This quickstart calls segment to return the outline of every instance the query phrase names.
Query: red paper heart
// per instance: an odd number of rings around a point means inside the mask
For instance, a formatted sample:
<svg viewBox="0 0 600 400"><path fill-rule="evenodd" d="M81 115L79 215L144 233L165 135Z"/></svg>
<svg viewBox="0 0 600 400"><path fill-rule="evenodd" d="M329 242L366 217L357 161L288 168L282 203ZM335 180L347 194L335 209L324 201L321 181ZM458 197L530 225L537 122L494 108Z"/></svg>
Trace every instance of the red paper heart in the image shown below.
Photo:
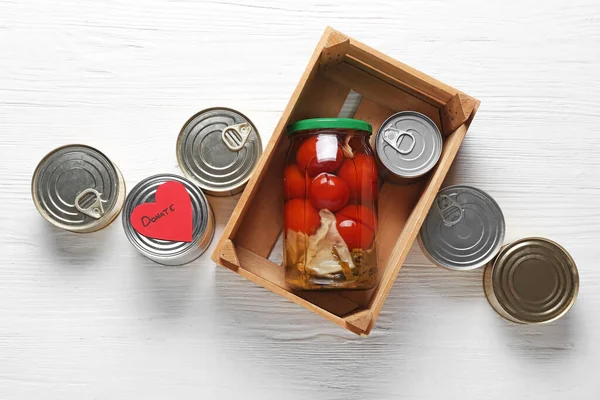
<svg viewBox="0 0 600 400"><path fill-rule="evenodd" d="M134 229L140 234L150 238L173 241L188 242L192 242L193 238L192 209L191 198L184 185L176 181L169 181L162 184L157 188L155 196L155 203L145 203L137 206L133 211L130 217L130 221Z"/></svg>

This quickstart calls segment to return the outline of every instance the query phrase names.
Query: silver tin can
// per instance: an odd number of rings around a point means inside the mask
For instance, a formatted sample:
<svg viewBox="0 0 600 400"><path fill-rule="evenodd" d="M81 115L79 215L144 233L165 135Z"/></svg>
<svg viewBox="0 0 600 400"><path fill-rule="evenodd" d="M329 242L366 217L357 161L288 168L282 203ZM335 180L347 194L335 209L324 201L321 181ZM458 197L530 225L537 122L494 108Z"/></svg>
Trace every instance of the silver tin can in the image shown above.
<svg viewBox="0 0 600 400"><path fill-rule="evenodd" d="M172 174L159 174L147 178L140 182L131 190L126 199L122 217L123 228L128 239L135 248L146 257L158 263L165 265L180 265L188 263L199 257L209 246L214 235L215 224L213 212L205 196L197 186L185 178ZM140 204L154 202L157 189L160 185L170 181L176 181L184 185L190 197L192 204L193 233L191 242L179 242L155 239L144 236L137 232L131 225L130 218L133 211Z"/></svg>
<svg viewBox="0 0 600 400"><path fill-rule="evenodd" d="M437 163L441 155L443 145L441 133L435 123L428 117L423 114L412 111L403 111L393 115L383 122L375 138L375 145L377 156L384 169L386 177L393 181L404 183L414 180L428 173Z"/></svg>
<svg viewBox="0 0 600 400"><path fill-rule="evenodd" d="M176 150L178 162L183 174L197 185L207 194L215 196L229 196L241 192L250 178L253 171L262 153L262 144L257 129L247 117L232 109L219 107L205 110L196 114L185 123L178 137Z"/></svg>
<svg viewBox="0 0 600 400"><path fill-rule="evenodd" d="M32 198L37 209L44 218L57 227L77 233L87 233L99 230L107 226L115 219L122 208L125 197L125 184L122 174L118 169L103 153L89 146L74 144L57 148L44 157L37 166L32 179Z"/></svg>
<svg viewBox="0 0 600 400"><path fill-rule="evenodd" d="M528 324L537 324L553 321L564 315L574 305L579 289L579 276L575 262L565 249L553 241L543 238L523 238L503 247L495 261L486 266L483 279L485 294L491 306L503 317L512 322Z"/></svg>
<svg viewBox="0 0 600 400"><path fill-rule="evenodd" d="M420 230L419 242L424 253L431 261L440 266L454 270L470 270L485 266L489 262L497 255L503 243L505 235L505 222L503 214L499 206L493 198L483 191L473 187L460 185L443 188L438 194Z"/></svg>

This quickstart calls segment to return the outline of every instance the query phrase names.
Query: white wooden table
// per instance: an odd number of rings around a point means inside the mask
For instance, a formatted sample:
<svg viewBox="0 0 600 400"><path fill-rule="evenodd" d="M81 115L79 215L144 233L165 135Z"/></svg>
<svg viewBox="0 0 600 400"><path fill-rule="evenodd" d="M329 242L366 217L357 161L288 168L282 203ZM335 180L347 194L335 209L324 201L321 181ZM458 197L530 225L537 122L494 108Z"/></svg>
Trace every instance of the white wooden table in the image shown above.
<svg viewBox="0 0 600 400"><path fill-rule="evenodd" d="M91 1L0 0L0 399L330 399L566 399L600 399L600 111L600 3L596 0L550 1L396 1L392 0L226 1ZM37 163L51 148L80 141L102 149L119 165L130 187L151 173L178 172L174 141L184 121L200 109L221 105L239 109L256 122L266 143L326 24L483 100L448 181L475 185L491 193L503 208L508 224L507 240L535 234L555 239L571 252L580 269L581 289L575 308L564 318L547 326L520 326L503 321L487 304L481 285L482 271L455 273L431 266L415 247L402 270L372 334L362 339L214 264L208 254L180 269L160 266L140 256L124 237L120 220L97 234L75 235L54 229L37 214L30 197L30 178ZM221 232L238 198L211 199Z"/></svg>

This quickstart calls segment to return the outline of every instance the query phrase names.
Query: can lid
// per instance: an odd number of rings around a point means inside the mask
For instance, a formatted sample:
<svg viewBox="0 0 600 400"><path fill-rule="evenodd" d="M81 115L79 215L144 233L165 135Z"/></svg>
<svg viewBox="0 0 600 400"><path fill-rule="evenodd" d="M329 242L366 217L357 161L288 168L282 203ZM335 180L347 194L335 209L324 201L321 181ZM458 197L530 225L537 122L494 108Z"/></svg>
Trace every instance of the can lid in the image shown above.
<svg viewBox="0 0 600 400"><path fill-rule="evenodd" d="M438 194L421 228L419 239L424 251L434 263L445 268L457 270L469 270L484 266L497 254L501 247L505 236L505 220L500 208L493 198L483 191L473 187L462 185L457 185L442 189Z"/></svg>
<svg viewBox="0 0 600 400"><path fill-rule="evenodd" d="M55 226L75 232L91 232L102 228L112 222L121 209L125 196L124 180L120 172L112 162L101 152L91 147L83 145L68 145L55 149L42 159L35 170L32 181L32 196L35 204L41 215Z"/></svg>
<svg viewBox="0 0 600 400"><path fill-rule="evenodd" d="M415 178L423 175L432 169L437 163L441 155L443 142L441 134L435 123L428 117L423 114L412 111L405 111L394 114L381 125L376 137L376 151L379 159L383 165L390 173L403 178Z"/></svg>
<svg viewBox="0 0 600 400"><path fill-rule="evenodd" d="M256 128L246 116L232 109L219 107L208 109L197 113L185 123L178 137L176 150L178 162L183 174L210 195L221 196L232 195L241 192L250 177L262 153L262 145L259 134Z"/></svg>
<svg viewBox="0 0 600 400"><path fill-rule="evenodd" d="M362 131L372 134L372 125L362 120L347 118L314 118L310 119L301 120L289 125L287 128L287 135L291 135L298 132L303 131L319 129L349 129Z"/></svg>
<svg viewBox="0 0 600 400"><path fill-rule="evenodd" d="M579 288L579 277L575 262L565 249L553 241L543 238L525 238L514 242L504 247L493 264L487 267L492 269L491 274L492 289L498 303L508 315L519 322L532 323L548 322L556 319L568 311L575 301Z"/></svg>
<svg viewBox="0 0 600 400"><path fill-rule="evenodd" d="M167 265L181 265L192 261L201 255L209 245L214 235L214 218L209 203L200 189L190 181L180 176L172 174L158 174L144 179L131 189L125 202L122 217L123 228L128 239L135 248L149 258L156 262ZM130 220L132 212L139 204L155 202L156 191L160 185L170 181L175 181L183 184L190 196L192 207L192 242L180 242L150 238L138 233L133 227Z"/></svg>

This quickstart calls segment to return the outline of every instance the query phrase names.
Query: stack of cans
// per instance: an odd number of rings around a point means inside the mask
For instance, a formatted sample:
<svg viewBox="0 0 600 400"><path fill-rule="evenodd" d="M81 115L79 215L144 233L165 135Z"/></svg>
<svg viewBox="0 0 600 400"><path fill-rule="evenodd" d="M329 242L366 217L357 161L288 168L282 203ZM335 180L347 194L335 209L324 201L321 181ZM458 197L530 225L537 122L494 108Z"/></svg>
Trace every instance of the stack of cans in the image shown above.
<svg viewBox="0 0 600 400"><path fill-rule="evenodd" d="M123 208L122 221L125 234L135 249L153 261L166 265L179 265L188 263L199 257L209 246L214 235L215 223L213 212L205 194L216 196L228 196L241 192L250 178L262 152L262 145L258 131L252 122L240 112L226 108L212 108L196 114L185 123L178 137L176 152L178 161L185 177L169 174L158 174L147 178L138 183L126 197L124 179L117 167L100 151L85 145L69 145L56 149L42 159L35 171L32 182L32 196L37 209L45 219L57 227L79 233L93 232L108 226ZM158 187L167 182L177 182L183 186L189 195L192 209L192 241L184 242L158 239L146 236L135 230L130 219L134 209L141 204L154 203Z"/></svg>

